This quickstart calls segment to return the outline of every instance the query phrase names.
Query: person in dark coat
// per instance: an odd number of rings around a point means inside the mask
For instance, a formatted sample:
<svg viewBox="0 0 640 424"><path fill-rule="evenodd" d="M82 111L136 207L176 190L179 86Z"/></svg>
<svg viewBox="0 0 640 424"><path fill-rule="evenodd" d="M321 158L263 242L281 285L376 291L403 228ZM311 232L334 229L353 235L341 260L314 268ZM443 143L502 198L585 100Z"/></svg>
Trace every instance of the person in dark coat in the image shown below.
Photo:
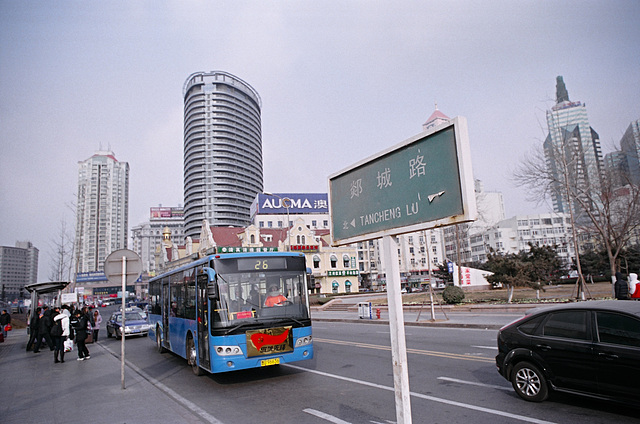
<svg viewBox="0 0 640 424"><path fill-rule="evenodd" d="M46 343L49 347L52 352L54 349L54 345L50 333L51 328L53 324L53 319L51 311L47 306L43 306L43 312L39 316L39 320L38 327L39 333L34 349L34 353L38 353L41 345L42 339L44 338Z"/></svg>
<svg viewBox="0 0 640 424"><path fill-rule="evenodd" d="M625 300L629 299L629 288L628 283L621 272L616 272L616 281L614 285L614 290L616 299L621 300Z"/></svg>
<svg viewBox="0 0 640 424"><path fill-rule="evenodd" d="M85 343L88 333L88 320L86 316L80 309L76 309L74 313L76 318L71 321L74 333L74 339L76 343L78 352L78 361L82 361L88 359L90 359L90 355Z"/></svg>
<svg viewBox="0 0 640 424"><path fill-rule="evenodd" d="M30 336L29 340L27 344L26 351L30 351L34 346L34 345L38 339L39 335L39 316L41 313L41 309L42 308L38 307L33 315L29 317L29 330Z"/></svg>
<svg viewBox="0 0 640 424"><path fill-rule="evenodd" d="M3 309L0 315L0 323L1 329L5 339L9 333L5 330L5 326L11 323L11 317L7 310Z"/></svg>

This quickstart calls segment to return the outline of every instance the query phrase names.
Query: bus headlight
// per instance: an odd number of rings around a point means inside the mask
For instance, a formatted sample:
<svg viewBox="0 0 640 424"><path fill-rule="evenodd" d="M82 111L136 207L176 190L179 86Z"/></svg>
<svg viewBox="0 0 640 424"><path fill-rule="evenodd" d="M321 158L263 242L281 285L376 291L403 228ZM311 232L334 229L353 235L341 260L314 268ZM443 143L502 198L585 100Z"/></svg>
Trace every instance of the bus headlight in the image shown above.
<svg viewBox="0 0 640 424"><path fill-rule="evenodd" d="M307 336L301 337L296 340L296 347L299 347L308 345L312 344L312 336L311 335Z"/></svg>
<svg viewBox="0 0 640 424"><path fill-rule="evenodd" d="M241 347L237 346L214 346L214 351L220 356L238 355L242 353Z"/></svg>

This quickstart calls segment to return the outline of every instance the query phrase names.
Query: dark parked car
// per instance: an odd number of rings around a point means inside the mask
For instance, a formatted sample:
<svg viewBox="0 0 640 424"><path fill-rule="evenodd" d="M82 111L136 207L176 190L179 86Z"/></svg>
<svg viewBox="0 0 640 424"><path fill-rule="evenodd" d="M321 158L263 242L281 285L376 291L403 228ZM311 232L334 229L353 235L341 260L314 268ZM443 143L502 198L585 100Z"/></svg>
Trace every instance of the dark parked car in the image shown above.
<svg viewBox="0 0 640 424"><path fill-rule="evenodd" d="M504 327L499 331L497 340L499 353L496 357L496 363L499 373L510 382L518 395L525 400L540 402L547 398L550 390L560 391L611 400L624 401L637 405L640 400L640 301L588 301L533 309L526 316Z"/></svg>
<svg viewBox="0 0 640 424"><path fill-rule="evenodd" d="M147 335L150 327L148 323L138 312L132 311L126 311L125 320L125 326L124 333L125 337L133 335ZM122 336L122 313L119 311L113 313L107 322L106 328L107 330L107 337L111 337L113 336L119 338Z"/></svg>

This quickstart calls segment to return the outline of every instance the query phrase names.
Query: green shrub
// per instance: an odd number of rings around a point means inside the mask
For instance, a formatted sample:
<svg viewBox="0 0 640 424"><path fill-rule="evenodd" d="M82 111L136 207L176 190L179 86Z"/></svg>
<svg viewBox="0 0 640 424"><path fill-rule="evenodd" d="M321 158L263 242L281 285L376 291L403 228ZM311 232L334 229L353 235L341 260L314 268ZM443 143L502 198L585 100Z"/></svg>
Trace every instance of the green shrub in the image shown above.
<svg viewBox="0 0 640 424"><path fill-rule="evenodd" d="M445 303L450 304L454 304L461 303L465 297L464 291L460 287L452 285L448 285L444 290L442 294L443 299Z"/></svg>

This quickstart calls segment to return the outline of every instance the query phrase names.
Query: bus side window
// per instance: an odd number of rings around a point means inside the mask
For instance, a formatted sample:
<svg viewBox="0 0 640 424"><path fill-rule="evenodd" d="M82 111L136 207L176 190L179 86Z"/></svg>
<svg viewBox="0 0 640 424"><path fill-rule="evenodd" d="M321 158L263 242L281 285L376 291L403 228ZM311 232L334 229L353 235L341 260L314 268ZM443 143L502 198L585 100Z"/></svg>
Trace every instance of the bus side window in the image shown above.
<svg viewBox="0 0 640 424"><path fill-rule="evenodd" d="M151 283L149 288L150 292L151 300L150 308L152 314L161 315L161 306L160 302L161 294L161 280L156 280Z"/></svg>

